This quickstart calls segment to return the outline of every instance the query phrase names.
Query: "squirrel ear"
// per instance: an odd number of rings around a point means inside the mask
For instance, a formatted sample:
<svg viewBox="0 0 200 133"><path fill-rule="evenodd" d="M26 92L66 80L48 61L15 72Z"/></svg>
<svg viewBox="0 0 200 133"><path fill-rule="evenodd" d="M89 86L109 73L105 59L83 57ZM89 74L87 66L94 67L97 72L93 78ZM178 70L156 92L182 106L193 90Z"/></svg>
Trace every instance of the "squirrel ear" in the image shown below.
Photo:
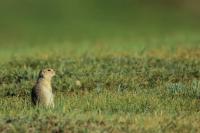
<svg viewBox="0 0 200 133"><path fill-rule="evenodd" d="M40 70L39 75L39 76L41 79L44 75L43 70Z"/></svg>

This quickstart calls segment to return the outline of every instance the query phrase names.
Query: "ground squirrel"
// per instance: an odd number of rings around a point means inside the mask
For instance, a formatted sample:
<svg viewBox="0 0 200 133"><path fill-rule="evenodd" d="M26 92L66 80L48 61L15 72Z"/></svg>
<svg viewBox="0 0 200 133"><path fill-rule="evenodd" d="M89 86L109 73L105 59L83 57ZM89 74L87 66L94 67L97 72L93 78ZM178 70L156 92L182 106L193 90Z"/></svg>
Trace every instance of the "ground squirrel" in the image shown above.
<svg viewBox="0 0 200 133"><path fill-rule="evenodd" d="M44 69L40 71L39 76L35 85L32 90L32 96L31 94L33 104L36 105L41 105L47 107L54 107L54 97L52 91L51 80L54 75L55 75L55 71L53 69L47 68L49 69Z"/></svg>

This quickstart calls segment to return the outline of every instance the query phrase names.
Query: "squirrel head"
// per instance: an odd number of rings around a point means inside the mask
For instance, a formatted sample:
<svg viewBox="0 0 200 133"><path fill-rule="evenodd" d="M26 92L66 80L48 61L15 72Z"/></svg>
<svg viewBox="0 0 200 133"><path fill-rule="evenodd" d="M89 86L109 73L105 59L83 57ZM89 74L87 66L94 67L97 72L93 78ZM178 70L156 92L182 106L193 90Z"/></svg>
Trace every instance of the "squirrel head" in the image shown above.
<svg viewBox="0 0 200 133"><path fill-rule="evenodd" d="M55 71L53 69L49 68L44 68L46 69L42 69L39 74L39 78L42 78L51 80L51 78L55 76Z"/></svg>

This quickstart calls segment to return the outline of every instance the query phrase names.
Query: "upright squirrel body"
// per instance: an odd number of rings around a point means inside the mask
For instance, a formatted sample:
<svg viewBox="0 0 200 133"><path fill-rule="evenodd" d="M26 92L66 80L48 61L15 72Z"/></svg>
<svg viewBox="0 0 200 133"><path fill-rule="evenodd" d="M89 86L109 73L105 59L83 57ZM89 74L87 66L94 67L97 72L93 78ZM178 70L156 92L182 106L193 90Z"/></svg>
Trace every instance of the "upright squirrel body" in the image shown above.
<svg viewBox="0 0 200 133"><path fill-rule="evenodd" d="M52 69L44 69L40 71L39 76L35 85L32 90L32 103L35 105L43 106L48 107L54 107L54 96L52 91L51 80L54 75L55 75L55 71Z"/></svg>

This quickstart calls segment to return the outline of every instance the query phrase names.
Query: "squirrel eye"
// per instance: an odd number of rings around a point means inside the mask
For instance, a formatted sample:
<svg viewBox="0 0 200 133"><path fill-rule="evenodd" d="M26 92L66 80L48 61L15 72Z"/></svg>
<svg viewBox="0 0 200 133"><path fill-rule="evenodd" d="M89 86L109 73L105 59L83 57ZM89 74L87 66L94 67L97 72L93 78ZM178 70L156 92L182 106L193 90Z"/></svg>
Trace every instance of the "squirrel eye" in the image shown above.
<svg viewBox="0 0 200 133"><path fill-rule="evenodd" d="M49 68L48 71L51 71Z"/></svg>

